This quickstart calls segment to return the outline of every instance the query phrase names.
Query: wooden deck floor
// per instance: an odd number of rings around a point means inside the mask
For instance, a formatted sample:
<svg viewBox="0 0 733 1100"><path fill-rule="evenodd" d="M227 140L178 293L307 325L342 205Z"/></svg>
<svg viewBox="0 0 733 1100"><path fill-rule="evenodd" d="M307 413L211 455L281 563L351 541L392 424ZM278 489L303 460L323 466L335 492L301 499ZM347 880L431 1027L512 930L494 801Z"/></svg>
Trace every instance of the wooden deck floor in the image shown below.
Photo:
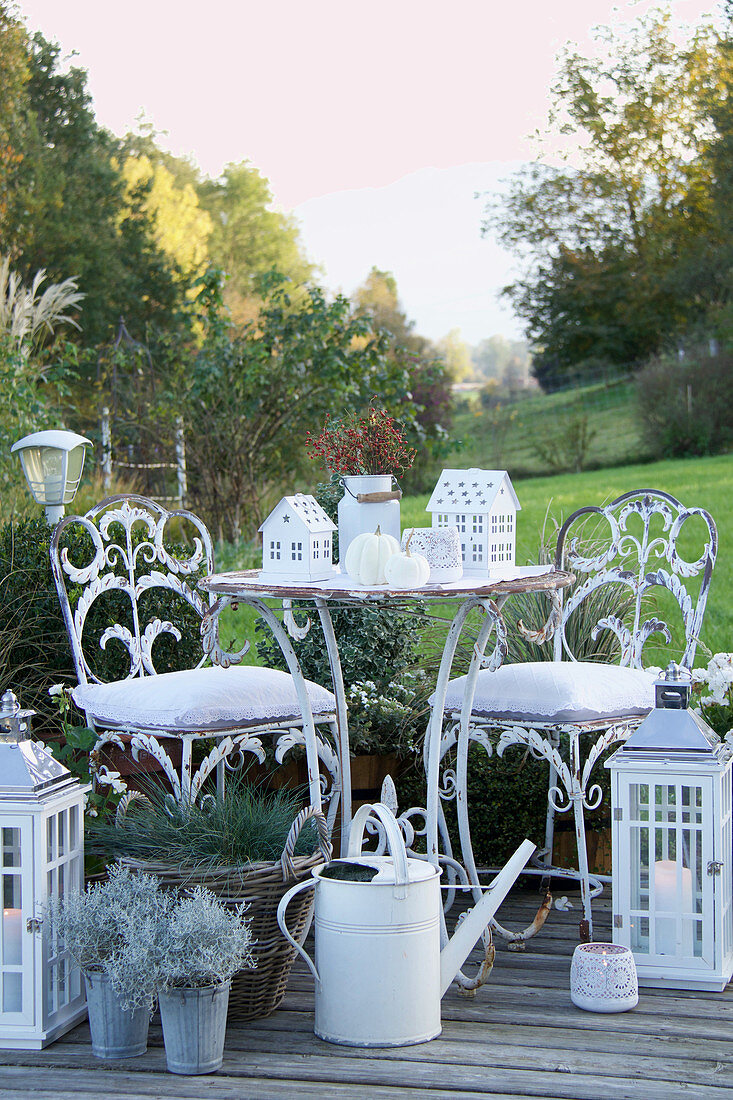
<svg viewBox="0 0 733 1100"><path fill-rule="evenodd" d="M578 907L566 913L553 910L543 932L520 954L498 947L493 977L472 1001L450 989L443 1001L443 1033L437 1040L412 1047L367 1051L327 1044L313 1037L313 986L305 966L296 965L283 1006L268 1019L228 1029L223 1069L207 1077L183 1077L167 1074L159 1022L152 1023L147 1055L125 1062L103 1063L93 1057L86 1023L42 1052L0 1052L0 1096L20 1100L50 1097L61 1100L87 1096L137 1098L167 1097L242 1100L252 1097L355 1098L534 1097L600 1100L671 1100L678 1097L733 1100L733 983L724 994L643 991L637 1010L622 1014L590 1014L574 1008L569 999L569 971L578 918ZM536 906L536 895L516 890L499 913L503 922L515 927L528 923ZM609 939L608 902L599 901L595 938Z"/></svg>

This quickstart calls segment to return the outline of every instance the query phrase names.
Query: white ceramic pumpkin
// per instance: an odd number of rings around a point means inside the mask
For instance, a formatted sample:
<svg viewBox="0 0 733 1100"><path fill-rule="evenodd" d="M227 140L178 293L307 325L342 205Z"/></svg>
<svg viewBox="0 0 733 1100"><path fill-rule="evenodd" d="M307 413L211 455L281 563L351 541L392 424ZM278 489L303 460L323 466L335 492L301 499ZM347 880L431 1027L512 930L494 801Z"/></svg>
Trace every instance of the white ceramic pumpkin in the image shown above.
<svg viewBox="0 0 733 1100"><path fill-rule="evenodd" d="M391 588L408 590L421 587L427 583L430 575L430 567L428 561L423 555L411 553L410 549L411 533L407 540L404 551L400 551L389 558L385 566L385 575L387 583Z"/></svg>
<svg viewBox="0 0 733 1100"><path fill-rule="evenodd" d="M397 539L387 534L383 534L378 526L374 533L362 533L352 540L346 554L345 569L349 576L358 583L367 586L386 584L385 569L387 561L394 555L400 552L400 545Z"/></svg>

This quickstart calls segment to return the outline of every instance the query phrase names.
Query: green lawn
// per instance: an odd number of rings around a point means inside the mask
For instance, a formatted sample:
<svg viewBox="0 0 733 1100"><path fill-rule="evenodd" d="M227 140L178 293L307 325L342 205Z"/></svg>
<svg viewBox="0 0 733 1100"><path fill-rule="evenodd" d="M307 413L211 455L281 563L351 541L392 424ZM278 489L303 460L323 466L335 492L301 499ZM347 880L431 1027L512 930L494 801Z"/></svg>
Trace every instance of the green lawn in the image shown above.
<svg viewBox="0 0 733 1100"><path fill-rule="evenodd" d="M637 417L635 387L632 381L625 379L606 384L598 384L553 394L532 393L521 399L486 411L477 400L455 416L452 431L453 437L462 441L452 466L508 469L514 478L544 473L549 468L548 461L536 448L535 442L540 440L561 463L557 468L575 469L575 450L569 443L568 427L585 420L590 438L582 463L582 469L613 466L647 457Z"/></svg>
<svg viewBox="0 0 733 1100"><path fill-rule="evenodd" d="M515 484L522 509L518 517L517 561L521 564L536 561L542 530L554 542L554 529L576 508L586 505L602 505L627 491L643 488L665 490L688 506L699 506L710 512L718 527L719 553L710 591L702 637L703 644L713 652L733 650L733 511L733 455L670 461L539 478L516 479ZM217 556L217 567L223 570L250 567L260 563L260 552L249 543L242 543L237 547L225 547ZM251 635L254 613L241 609L223 616L222 637L227 642L235 642L245 634ZM402 527L430 526L430 516L424 511L430 494L403 498L401 509ZM699 648L697 664L706 663L705 652ZM253 652L248 658L256 663L256 656ZM447 615L448 606L441 609Z"/></svg>
<svg viewBox="0 0 733 1100"><path fill-rule="evenodd" d="M696 506L706 509L712 515L718 529L719 551L710 591L702 637L703 642L712 652L733 651L733 454L706 458L668 461L539 478L517 479L515 483L521 506L517 527L517 561L522 564L535 561L543 527L551 536L555 522L559 524L579 506L605 504L625 492L641 488L665 490L689 507ZM402 499L402 527L429 525L429 515L424 511L429 494Z"/></svg>

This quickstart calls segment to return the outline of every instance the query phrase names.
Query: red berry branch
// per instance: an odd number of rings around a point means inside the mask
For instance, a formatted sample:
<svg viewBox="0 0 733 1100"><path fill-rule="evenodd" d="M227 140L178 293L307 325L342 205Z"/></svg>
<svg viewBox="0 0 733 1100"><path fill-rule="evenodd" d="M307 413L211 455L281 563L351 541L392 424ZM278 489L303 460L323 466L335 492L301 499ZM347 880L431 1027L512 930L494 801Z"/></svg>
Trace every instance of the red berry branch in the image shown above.
<svg viewBox="0 0 733 1100"><path fill-rule="evenodd" d="M309 431L306 435L306 445L312 457L320 458L332 473L344 475L365 474L401 474L413 464L416 454L415 450L406 446L406 441L401 428L385 410L370 407L366 414L359 416L355 414L340 420L331 420L330 413L321 432L315 439Z"/></svg>

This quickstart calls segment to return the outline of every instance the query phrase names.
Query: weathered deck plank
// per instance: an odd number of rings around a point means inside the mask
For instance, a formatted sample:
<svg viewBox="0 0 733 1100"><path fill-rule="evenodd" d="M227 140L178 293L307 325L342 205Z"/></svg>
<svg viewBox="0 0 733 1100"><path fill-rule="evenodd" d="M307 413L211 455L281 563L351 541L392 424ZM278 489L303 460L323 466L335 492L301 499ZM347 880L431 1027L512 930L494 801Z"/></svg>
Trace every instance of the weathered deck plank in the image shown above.
<svg viewBox="0 0 733 1100"><path fill-rule="evenodd" d="M282 1007L267 1019L229 1028L222 1071L200 1079L167 1075L160 1025L152 1024L149 1050L142 1058L116 1063L99 1062L92 1054L86 1023L42 1052L0 1052L0 1097L65 1100L87 1095L119 1095L129 1100L167 1098L221 1100L289 1096L295 1091L304 1100L320 1097L428 1098L542 1098L546 1100L671 1100L694 1097L703 1100L733 1100L733 987L723 994L645 990L636 1011L609 1015L585 1013L573 1007L569 995L570 958L576 939L578 908L565 912L553 911L545 930L521 952L511 952L499 943L493 977L474 1000L450 990L443 1001L443 1034L432 1042L404 1048L365 1050L329 1045L313 1036L313 986L305 966L296 966ZM505 922L515 928L530 922L537 896L517 891L501 912ZM609 939L608 901L602 898L596 909L597 939Z"/></svg>

